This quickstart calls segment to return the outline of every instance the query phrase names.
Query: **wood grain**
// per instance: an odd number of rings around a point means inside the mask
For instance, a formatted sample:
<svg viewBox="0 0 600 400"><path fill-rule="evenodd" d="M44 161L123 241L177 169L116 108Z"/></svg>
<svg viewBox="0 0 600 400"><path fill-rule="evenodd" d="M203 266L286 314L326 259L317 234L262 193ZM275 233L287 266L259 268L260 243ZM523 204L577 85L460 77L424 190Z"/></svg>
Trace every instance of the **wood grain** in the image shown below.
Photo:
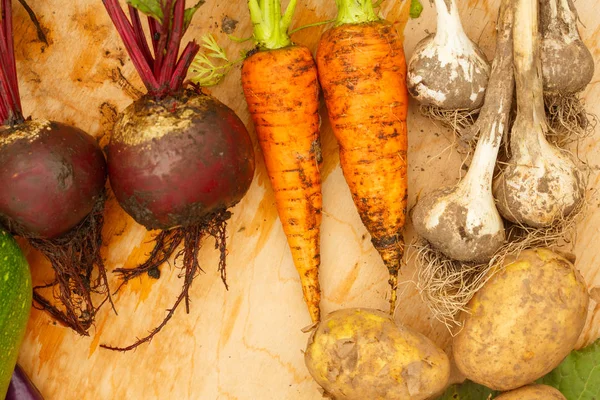
<svg viewBox="0 0 600 400"><path fill-rule="evenodd" d="M204 273L195 280L192 289L192 307L189 315L180 309L165 329L149 344L125 354L99 349L99 343L128 344L137 336L143 335L162 319L182 287L178 269L172 263L165 265L159 281L144 278L133 282L116 297L118 316L103 308L90 337L81 337L54 323L43 313L33 310L19 361L48 399L183 398L196 399L320 399L320 391L304 367L302 352L308 336L300 330L311 322L302 299L300 285L274 205L274 200L251 126L242 92L238 67L211 93L235 110L252 132L258 162L256 176L247 197L235 208L228 229L229 243L228 274L230 290L226 291L216 270L218 255L209 241L200 252ZM143 88L99 0L29 0L46 30L50 43L47 47L37 40L36 32L20 5L15 7L15 33L18 68L25 112L35 117L45 117L77 125L105 141L117 112L127 106ZM357 214L339 167L337 147L323 108L324 200L321 277L324 313L343 307L372 307L386 310L388 292L387 273ZM417 193L457 180L461 171L461 157L452 149L450 132L419 116L413 103L409 115L409 204L413 206ZM104 254L110 269L135 265L148 250L153 233L134 223L112 200L107 205ZM252 31L244 0L227 1L207 0L195 19L188 40L212 31L232 55L249 46L228 41L220 26L226 15L238 21L234 36L247 37ZM432 318L411 282L416 268L411 260L401 273L397 319L423 333L447 349L450 337L443 325ZM600 286L600 252L596 251L600 235L600 200L591 191L589 216L580 224L574 249L578 266L590 287ZM480 44L490 59L493 55L498 0L471 0L459 2L467 33ZM417 41L435 28L435 12L426 1L421 19L408 21L408 2L385 0L380 14L404 27L406 56L410 56ZM595 12L596 0L578 0L577 5L583 25L582 35L596 58L600 57L600 20ZM301 0L294 22L298 26L335 17L334 0ZM600 188L598 176L600 152L596 137L587 140L579 147L579 156L591 164L593 189ZM47 262L24 244L36 283L47 281L52 275ZM579 344L583 345L600 336L600 306L592 302L588 324ZM314 49L325 26L299 31L292 39ZM598 73L586 93L588 107L597 114L600 110ZM409 242L414 234L409 225L407 232Z"/></svg>

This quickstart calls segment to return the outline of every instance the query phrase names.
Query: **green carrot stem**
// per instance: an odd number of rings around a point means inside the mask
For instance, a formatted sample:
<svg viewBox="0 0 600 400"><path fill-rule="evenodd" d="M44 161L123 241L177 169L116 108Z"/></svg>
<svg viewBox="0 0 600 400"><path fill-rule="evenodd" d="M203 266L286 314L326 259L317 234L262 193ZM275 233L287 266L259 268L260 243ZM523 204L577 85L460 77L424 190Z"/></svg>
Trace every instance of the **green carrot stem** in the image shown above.
<svg viewBox="0 0 600 400"><path fill-rule="evenodd" d="M284 14L281 14L281 5L280 0L248 0L248 5L252 22L254 26L253 35L258 47L264 50L273 50L289 46L292 42L288 32L297 2L297 0L291 0Z"/></svg>
<svg viewBox="0 0 600 400"><path fill-rule="evenodd" d="M317 22L301 26L290 31L289 30L289 35L291 35L297 32L308 28L320 26L328 24L335 22L335 19L331 19L333 20L329 20Z"/></svg>
<svg viewBox="0 0 600 400"><path fill-rule="evenodd" d="M355 24L372 22L380 20L380 19L375 12L372 0L336 0L336 4L338 9L338 14L336 20L336 25L349 24Z"/></svg>

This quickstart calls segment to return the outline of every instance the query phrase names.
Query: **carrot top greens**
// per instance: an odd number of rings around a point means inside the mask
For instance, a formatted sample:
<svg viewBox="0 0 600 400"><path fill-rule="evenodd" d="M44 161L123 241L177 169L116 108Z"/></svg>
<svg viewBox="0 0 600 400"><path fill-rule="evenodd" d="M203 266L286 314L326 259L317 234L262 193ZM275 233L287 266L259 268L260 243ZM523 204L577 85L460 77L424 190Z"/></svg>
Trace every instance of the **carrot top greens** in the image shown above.
<svg viewBox="0 0 600 400"><path fill-rule="evenodd" d="M185 9L185 0L127 0L131 22L127 17L119 4L119 0L103 0L105 7L122 39L133 62L150 95L161 98L180 90L190 65L199 48L198 44L194 41L188 43L178 58L182 38L187 29L194 14L205 1L200 0L191 8ZM153 52L151 52L142 27L139 11L148 17L148 24L150 32Z"/></svg>
<svg viewBox="0 0 600 400"><path fill-rule="evenodd" d="M273 50L289 46L292 42L288 32L297 2L297 0L290 0L289 4L283 15L281 13L281 4L280 0L249 0L248 3L251 19L254 26L253 36L259 48L266 50Z"/></svg>
<svg viewBox="0 0 600 400"><path fill-rule="evenodd" d="M372 0L336 0L336 4L338 9L338 14L336 20L336 25L349 24L364 23L377 21L380 19L374 11L375 6ZM376 5L380 5L378 1Z"/></svg>

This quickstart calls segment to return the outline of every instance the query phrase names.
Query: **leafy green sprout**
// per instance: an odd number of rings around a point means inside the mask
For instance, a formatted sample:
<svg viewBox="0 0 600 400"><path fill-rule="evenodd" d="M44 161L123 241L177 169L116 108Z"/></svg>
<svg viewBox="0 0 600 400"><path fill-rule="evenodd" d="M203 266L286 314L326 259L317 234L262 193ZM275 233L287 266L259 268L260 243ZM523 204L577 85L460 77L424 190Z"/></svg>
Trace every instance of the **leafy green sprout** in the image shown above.
<svg viewBox="0 0 600 400"><path fill-rule="evenodd" d="M243 51L239 59L230 61L225 51L218 43L212 34L208 34L201 37L203 51L198 52L190 67L190 71L195 75L189 80L203 87L215 86L221 82L233 66L245 59L246 55ZM328 20L299 27L289 32L290 35L300 30L330 23L335 20ZM246 38L238 38L232 35L228 35L229 39L238 43L242 43L254 39L253 36Z"/></svg>
<svg viewBox="0 0 600 400"><path fill-rule="evenodd" d="M203 87L214 86L220 83L234 65L244 60L246 54L242 54L240 58L230 61L225 51L217 42L212 34L207 34L202 37L202 46L207 52L199 52L196 56L190 67L190 71L195 75L189 80ZM411 0L410 13L411 18L418 18L423 8L419 0ZM289 35L301 30L334 22L336 20L327 20L299 27L289 32ZM254 39L254 35L247 38L239 38L232 35L228 35L229 39L238 43L243 43L248 41ZM378 0L373 3L373 8L379 8L384 0ZM195 7L195 8L205 2L201 0ZM161 16L157 15L154 17L160 20ZM147 11L152 15L152 9ZM219 61L225 63L219 65ZM138 0L143 2L145 0Z"/></svg>
<svg viewBox="0 0 600 400"><path fill-rule="evenodd" d="M220 83L234 65L242 61L246 57L243 55L234 61L230 61L225 51L218 43L212 34L206 34L201 39L202 43L201 46L206 51L200 51L195 57L190 67L190 71L195 75L189 80L203 87L214 86Z"/></svg>

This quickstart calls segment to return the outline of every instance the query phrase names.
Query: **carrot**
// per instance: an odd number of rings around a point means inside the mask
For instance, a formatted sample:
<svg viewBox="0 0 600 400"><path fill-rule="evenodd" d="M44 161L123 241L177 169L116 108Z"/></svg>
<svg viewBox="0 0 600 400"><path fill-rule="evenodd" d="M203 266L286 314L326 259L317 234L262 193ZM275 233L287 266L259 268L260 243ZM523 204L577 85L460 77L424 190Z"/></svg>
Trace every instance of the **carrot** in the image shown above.
<svg viewBox="0 0 600 400"><path fill-rule="evenodd" d="M306 304L313 322L318 322L320 318L320 290L318 276L320 261L320 230L322 203L320 170L319 166L321 159L319 137L319 91L316 65L309 49L303 46L293 44L287 32L297 0L291 0L283 16L279 0L249 0L250 13L254 27L254 38L258 46L258 51L245 59L242 68L242 81L243 89L264 157L269 178L275 193L276 205L291 251L294 263L300 277Z"/></svg>
<svg viewBox="0 0 600 400"><path fill-rule="evenodd" d="M407 200L407 129L406 122L407 110L406 63L401 39L394 26L376 16L371 0L336 0L338 11L336 26L325 32L320 40L317 52L317 62L319 77L334 134L339 142L341 167L363 223L371 235L372 244L379 252L389 272L392 292L390 302L392 313L395 308L397 279L404 250L404 242L402 231L405 221Z"/></svg>

